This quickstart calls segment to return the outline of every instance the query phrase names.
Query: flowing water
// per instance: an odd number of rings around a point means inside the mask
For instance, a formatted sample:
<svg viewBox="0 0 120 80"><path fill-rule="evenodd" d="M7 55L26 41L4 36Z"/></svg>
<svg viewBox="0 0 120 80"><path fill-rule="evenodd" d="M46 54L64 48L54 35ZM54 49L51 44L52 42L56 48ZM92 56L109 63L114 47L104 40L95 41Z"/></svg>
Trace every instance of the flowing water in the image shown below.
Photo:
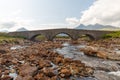
<svg viewBox="0 0 120 80"><path fill-rule="evenodd" d="M64 43L63 46L63 48L59 48L54 51L58 52L60 54L64 55L64 57L69 58L71 58L75 60L79 60L84 63L88 66L90 66L94 68L95 69L94 73L93 77L94 76L94 78L92 77L88 77L80 78L71 77L71 80L120 80L120 61L116 61L106 60L94 57L91 57L84 55L84 53L78 50L81 48L85 48L87 46L85 45L72 45L68 43ZM14 46L10 48L12 49L10 50L23 49L21 48L25 48L28 46ZM13 72L15 73L12 73L8 74L12 77L14 77L14 80L15 80L15 79L17 75L17 73ZM120 53L120 50L116 49L115 51L118 53ZM55 66L57 65L55 65L52 63L50 63L54 66L53 69Z"/></svg>
<svg viewBox="0 0 120 80"><path fill-rule="evenodd" d="M23 46L17 45L10 48L12 50L20 49L28 47L29 46Z"/></svg>
<svg viewBox="0 0 120 80"><path fill-rule="evenodd" d="M120 80L120 61L116 61L106 60L95 57L91 57L84 55L84 53L79 51L80 48L85 48L86 45L72 45L68 43L64 43L63 46L63 48L59 48L55 50L60 54L64 55L64 57L71 58L75 60L79 60L86 64L88 66L90 66L94 68L95 69L94 74L93 76L96 78L91 78L75 79L76 80ZM117 51L119 52L118 49Z"/></svg>

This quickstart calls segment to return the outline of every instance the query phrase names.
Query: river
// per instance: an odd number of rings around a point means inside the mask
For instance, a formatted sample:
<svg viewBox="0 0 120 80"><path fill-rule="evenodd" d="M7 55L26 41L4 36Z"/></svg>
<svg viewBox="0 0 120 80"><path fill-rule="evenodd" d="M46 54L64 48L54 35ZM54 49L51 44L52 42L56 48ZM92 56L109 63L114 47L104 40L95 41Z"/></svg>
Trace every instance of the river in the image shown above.
<svg viewBox="0 0 120 80"><path fill-rule="evenodd" d="M60 54L64 55L64 57L71 58L75 60L79 60L86 64L88 66L90 66L94 68L95 69L94 71L94 75L93 73L94 78L89 78L79 79L75 79L78 80L120 80L120 63L119 61L115 61L102 59L96 57L92 57L84 55L84 53L78 50L81 48L85 48L86 45L73 45L68 43L64 43L62 48L59 48L54 51L58 52Z"/></svg>

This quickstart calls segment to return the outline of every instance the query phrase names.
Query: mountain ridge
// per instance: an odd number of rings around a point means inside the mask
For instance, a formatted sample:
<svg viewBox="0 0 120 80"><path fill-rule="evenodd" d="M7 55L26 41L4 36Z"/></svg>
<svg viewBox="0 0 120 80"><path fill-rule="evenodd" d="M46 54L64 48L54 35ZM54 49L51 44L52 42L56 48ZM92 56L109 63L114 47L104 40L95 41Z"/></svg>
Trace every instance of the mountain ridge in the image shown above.
<svg viewBox="0 0 120 80"><path fill-rule="evenodd" d="M106 25L97 24L93 25L88 25L86 26L82 24L80 24L80 25L75 28L75 29L79 29L92 30L102 30L107 29L105 30L110 29L117 29L115 30L119 29L120 31L120 28L114 26Z"/></svg>

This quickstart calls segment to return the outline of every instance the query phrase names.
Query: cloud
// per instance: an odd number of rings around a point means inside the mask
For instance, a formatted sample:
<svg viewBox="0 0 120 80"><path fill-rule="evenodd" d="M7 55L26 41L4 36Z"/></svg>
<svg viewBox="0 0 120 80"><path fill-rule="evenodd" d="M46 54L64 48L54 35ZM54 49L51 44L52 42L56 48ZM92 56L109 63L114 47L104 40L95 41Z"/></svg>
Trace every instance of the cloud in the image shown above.
<svg viewBox="0 0 120 80"><path fill-rule="evenodd" d="M14 22L3 22L5 23L1 23L1 28L8 28L9 29L15 26L17 24Z"/></svg>
<svg viewBox="0 0 120 80"><path fill-rule="evenodd" d="M29 29L29 27L31 27L34 21L34 19L30 19L23 17L22 17L21 13L22 15L22 10L18 10L20 9L17 10L13 12L9 13L9 15L1 16L0 14L1 19L0 17L0 31L4 30L11 31L15 31L20 28L22 27L26 27L24 28Z"/></svg>
<svg viewBox="0 0 120 80"><path fill-rule="evenodd" d="M0 28L1 30L0 31L4 30L11 31L15 31L20 28L23 27L29 30L37 30L46 29L50 29L65 28L73 28L73 24L75 24L79 21L75 18L69 18L65 19L69 22L69 24L65 23L55 23L43 24L39 24L38 21L40 20L29 19L23 18L25 17L20 17L21 15L19 14L22 14L22 10L19 10L15 11L9 14L11 15L4 17L0 19Z"/></svg>
<svg viewBox="0 0 120 80"><path fill-rule="evenodd" d="M54 23L52 24L40 24L33 27L32 26L28 28L30 29L28 30L38 30L51 29L64 28L73 28L73 26L69 24L64 23L66 24L62 23Z"/></svg>
<svg viewBox="0 0 120 80"><path fill-rule="evenodd" d="M11 20L17 24L9 30L12 31L14 31L22 27L23 27L29 30L29 27L34 26L31 24L35 21L32 19L28 19L20 18L21 17L17 18L13 20Z"/></svg>
<svg viewBox="0 0 120 80"><path fill-rule="evenodd" d="M16 17L12 18L10 17L8 18L4 18L0 20L0 29L3 30L14 31L18 29L19 28L24 27L28 29L28 28L32 26L33 25L31 25L34 20L21 18L22 17Z"/></svg>
<svg viewBox="0 0 120 80"><path fill-rule="evenodd" d="M120 8L119 10L120 6L120 0L97 0L93 3L94 4L90 6L88 10L83 11L83 15L81 16L80 23L87 25L92 24L96 24L97 23L105 25L110 25L120 27Z"/></svg>
<svg viewBox="0 0 120 80"><path fill-rule="evenodd" d="M20 9L18 10L17 10L11 13L11 15L16 16L20 15L21 13L22 15L22 10Z"/></svg>
<svg viewBox="0 0 120 80"><path fill-rule="evenodd" d="M79 19L75 18L77 17L74 17L70 18L66 18L66 22L70 24L70 25L74 25L79 24Z"/></svg>

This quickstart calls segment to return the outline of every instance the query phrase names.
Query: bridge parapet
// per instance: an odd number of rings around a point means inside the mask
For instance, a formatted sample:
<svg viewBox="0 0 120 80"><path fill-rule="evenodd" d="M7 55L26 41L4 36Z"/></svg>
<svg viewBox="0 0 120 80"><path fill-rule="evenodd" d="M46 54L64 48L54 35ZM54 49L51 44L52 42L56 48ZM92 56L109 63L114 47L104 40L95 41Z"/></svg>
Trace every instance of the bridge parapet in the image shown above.
<svg viewBox="0 0 120 80"><path fill-rule="evenodd" d="M77 40L78 39L80 35L86 35L90 37L91 39L95 39L96 40L101 39L102 36L106 34L114 32L115 31L106 31L92 30L82 30L78 29L80 30L76 29L51 29L47 30L43 30L29 31L15 32L13 32L7 33L11 36L19 36L26 37L28 39L33 39L38 35L44 35L47 39L48 40L53 40L56 35L62 33L64 33L70 36L72 40Z"/></svg>

